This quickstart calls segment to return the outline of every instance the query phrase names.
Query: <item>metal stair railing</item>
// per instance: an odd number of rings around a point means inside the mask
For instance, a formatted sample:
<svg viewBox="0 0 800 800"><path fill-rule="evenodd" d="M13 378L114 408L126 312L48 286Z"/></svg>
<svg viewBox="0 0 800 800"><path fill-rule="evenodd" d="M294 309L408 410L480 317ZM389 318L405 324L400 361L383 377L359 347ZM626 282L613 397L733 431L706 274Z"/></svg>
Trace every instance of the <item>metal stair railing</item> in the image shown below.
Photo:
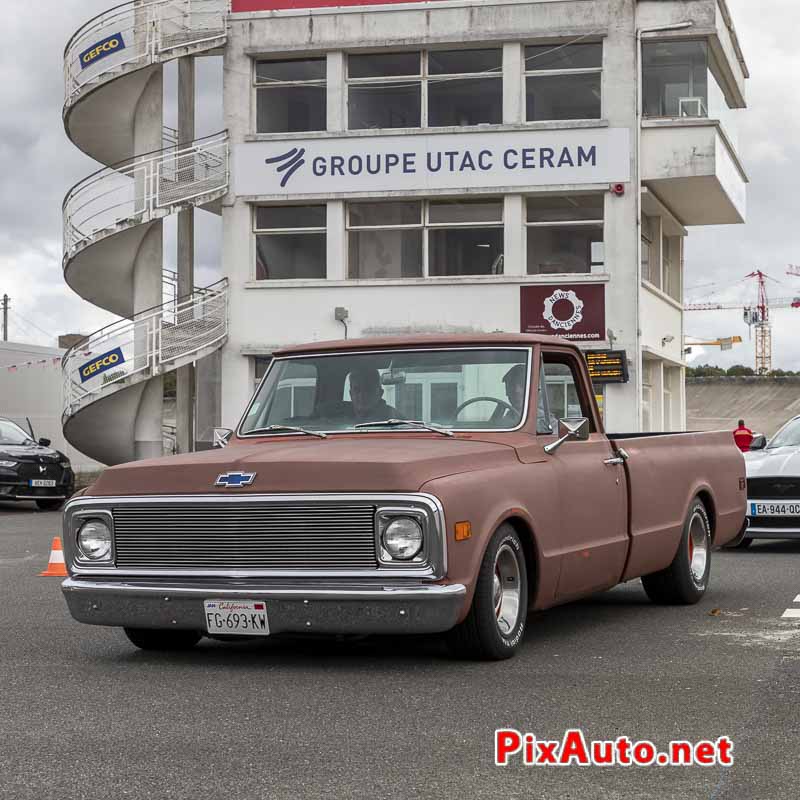
<svg viewBox="0 0 800 800"><path fill-rule="evenodd" d="M101 329L70 349L63 357L64 402L63 419L68 418L87 405L110 393L174 369L190 361L201 353L221 346L228 334L228 280L223 279L209 287L195 290L192 295L169 302L136 315L132 321L122 320Z"/></svg>
<svg viewBox="0 0 800 800"><path fill-rule="evenodd" d="M229 9L229 0L134 0L115 7L91 19L74 34L64 50L65 108L69 107L84 88L104 83L125 71L163 62L176 57L186 48L196 49L205 44L211 49L227 36L227 16ZM104 43L111 45L100 53L92 51Z"/></svg>
<svg viewBox="0 0 800 800"><path fill-rule="evenodd" d="M175 146L137 157L100 170L74 186L66 196L63 206L63 239L65 263L77 250L91 242L103 232L110 236L126 225L145 223L208 195L221 195L228 191L230 176L228 132L221 132L184 146Z"/></svg>

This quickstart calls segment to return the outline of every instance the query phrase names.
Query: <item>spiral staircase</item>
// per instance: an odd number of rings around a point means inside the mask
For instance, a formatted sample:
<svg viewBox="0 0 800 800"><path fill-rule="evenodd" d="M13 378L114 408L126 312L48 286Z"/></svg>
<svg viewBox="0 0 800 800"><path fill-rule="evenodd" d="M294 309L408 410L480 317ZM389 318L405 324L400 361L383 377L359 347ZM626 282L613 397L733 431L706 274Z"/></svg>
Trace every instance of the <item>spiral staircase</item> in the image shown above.
<svg viewBox="0 0 800 800"><path fill-rule="evenodd" d="M215 55L227 40L228 0L131 0L89 21L72 37L65 50L65 103L63 115L66 134L77 147L105 166L70 189L63 204L63 267L65 280L77 295L123 319L94 333L67 352L63 358L64 402L62 422L66 439L84 454L110 465L163 453L162 423L163 375L212 354L223 346L228 333L228 289L226 279L183 297L177 296L174 275L163 271L163 219L192 207L218 214L229 185L229 143L226 131L190 142L179 142L177 132L163 126L163 65L177 58ZM98 44L111 41L114 45L97 58Z"/></svg>

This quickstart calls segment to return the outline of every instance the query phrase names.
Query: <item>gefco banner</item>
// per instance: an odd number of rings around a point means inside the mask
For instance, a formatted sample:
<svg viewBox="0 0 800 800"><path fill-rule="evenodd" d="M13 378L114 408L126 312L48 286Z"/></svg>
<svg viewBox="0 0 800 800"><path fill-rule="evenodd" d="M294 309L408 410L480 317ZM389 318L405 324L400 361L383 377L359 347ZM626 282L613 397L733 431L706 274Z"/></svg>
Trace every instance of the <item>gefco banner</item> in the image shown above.
<svg viewBox="0 0 800 800"><path fill-rule="evenodd" d="M234 191L239 196L331 195L439 190L461 190L501 187L531 187L564 184L605 184L630 181L630 135L627 129L602 128L552 131L529 131L441 134L416 134L280 141L250 142L237 145L233 153Z"/></svg>
<svg viewBox="0 0 800 800"><path fill-rule="evenodd" d="M84 69L92 65L98 61L111 55L116 52L123 50L126 46L121 33L117 33L107 37L101 41L97 42L82 52L79 57L81 68Z"/></svg>
<svg viewBox="0 0 800 800"><path fill-rule="evenodd" d="M107 352L93 358L80 367L80 371L81 382L84 383L93 378L126 362L122 349L118 347L113 350Z"/></svg>
<svg viewBox="0 0 800 800"><path fill-rule="evenodd" d="M423 2L426 0L232 0L231 8L233 13L251 12L290 9L301 9L335 7L344 7Z"/></svg>

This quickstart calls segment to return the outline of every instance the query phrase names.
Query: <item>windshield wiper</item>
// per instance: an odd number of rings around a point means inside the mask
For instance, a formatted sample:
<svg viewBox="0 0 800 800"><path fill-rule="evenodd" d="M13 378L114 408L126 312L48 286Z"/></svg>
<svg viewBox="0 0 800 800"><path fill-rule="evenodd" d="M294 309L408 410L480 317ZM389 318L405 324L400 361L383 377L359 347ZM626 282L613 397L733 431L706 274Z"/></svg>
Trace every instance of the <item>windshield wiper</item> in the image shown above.
<svg viewBox="0 0 800 800"><path fill-rule="evenodd" d="M256 435L264 433L283 432L295 432L317 437L322 439L326 439L329 437L325 433L314 431L299 427L283 425L272 425L270 426L256 429L251 431L247 431L247 434L252 435Z"/></svg>
<svg viewBox="0 0 800 800"><path fill-rule="evenodd" d="M354 426L356 429L360 429L384 427L394 427L406 425L413 426L449 437L454 437L453 431L421 421L411 420L390 419L385 421L360 423Z"/></svg>

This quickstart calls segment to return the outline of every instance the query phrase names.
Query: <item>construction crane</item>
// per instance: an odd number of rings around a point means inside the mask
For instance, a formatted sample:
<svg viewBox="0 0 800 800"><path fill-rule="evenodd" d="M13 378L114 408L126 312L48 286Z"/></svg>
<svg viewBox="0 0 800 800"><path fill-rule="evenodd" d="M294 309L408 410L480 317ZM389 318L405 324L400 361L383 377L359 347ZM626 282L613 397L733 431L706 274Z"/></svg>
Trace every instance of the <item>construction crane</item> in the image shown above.
<svg viewBox="0 0 800 800"><path fill-rule="evenodd" d="M800 296L770 300L768 296L766 282L769 277L759 269L745 277L758 280L758 299L755 305L743 305L739 303L718 303L712 302L689 304L684 307L685 311L705 311L741 309L744 315L743 319L751 331L755 327L756 339L755 372L759 375L768 375L772 370L772 330L770 316L770 309L791 308L800 309Z"/></svg>
<svg viewBox="0 0 800 800"><path fill-rule="evenodd" d="M685 345L689 347L701 346L704 347L720 347L723 351L733 349L734 346L743 343L742 337L738 336L734 336L708 341L695 341L695 337L686 337L685 341Z"/></svg>

